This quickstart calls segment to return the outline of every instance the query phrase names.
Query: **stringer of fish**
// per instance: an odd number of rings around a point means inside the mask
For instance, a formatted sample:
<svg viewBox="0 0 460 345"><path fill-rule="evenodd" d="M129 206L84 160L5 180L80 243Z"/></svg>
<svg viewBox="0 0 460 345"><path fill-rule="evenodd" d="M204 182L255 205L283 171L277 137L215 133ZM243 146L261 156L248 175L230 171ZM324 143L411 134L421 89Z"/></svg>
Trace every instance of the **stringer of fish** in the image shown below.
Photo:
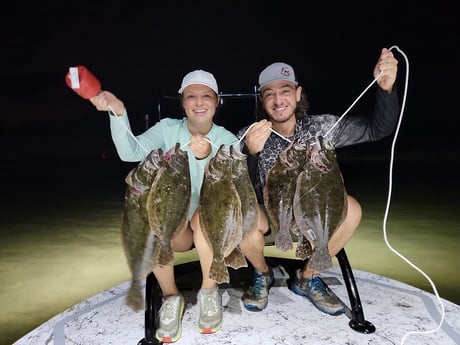
<svg viewBox="0 0 460 345"><path fill-rule="evenodd" d="M307 264L307 268L318 271L324 270L332 267L332 260L328 248L329 239L343 221L347 211L347 197L342 176L336 158L335 150L329 142L320 137L319 144L314 146L306 163L303 171L299 174L293 202L294 217L301 233L314 244L314 251Z"/></svg>
<svg viewBox="0 0 460 345"><path fill-rule="evenodd" d="M162 156L162 150L154 150L145 159L129 172L125 179L127 185L121 223L121 239L122 245L132 277L130 287L127 294L126 303L130 308L136 311L144 309L144 299L142 293L142 286L148 273L150 272L154 264L153 249L155 237L149 226L146 204L151 185L160 167Z"/></svg>
<svg viewBox="0 0 460 345"><path fill-rule="evenodd" d="M298 234L298 230L293 217L293 197L295 192L297 176L301 170L305 160L307 148L296 141L293 141L281 152L277 160L268 172L266 182L263 193L265 207L270 221L274 226L274 231L276 231L275 242L275 247L281 250L286 251L293 248L293 241L290 233Z"/></svg>

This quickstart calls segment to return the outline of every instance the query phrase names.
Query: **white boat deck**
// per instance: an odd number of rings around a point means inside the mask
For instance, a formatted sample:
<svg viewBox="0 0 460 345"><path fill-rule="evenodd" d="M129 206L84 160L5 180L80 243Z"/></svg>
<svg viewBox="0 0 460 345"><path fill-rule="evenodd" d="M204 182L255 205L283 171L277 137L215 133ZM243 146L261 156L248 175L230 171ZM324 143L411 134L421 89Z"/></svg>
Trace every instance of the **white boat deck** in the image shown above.
<svg viewBox="0 0 460 345"><path fill-rule="evenodd" d="M195 262L176 266L177 282L183 293L186 303L183 319L183 333L181 339L174 344L253 345L340 344L378 344L451 345L460 344L460 306L443 299L441 304L436 296L414 287L385 277L362 271L353 270L366 321L375 325L375 332L367 334L355 331L350 326L350 313L338 316L329 316L319 311L306 299L290 291L287 286L290 268L280 263L274 266L275 284L270 291L269 305L264 311L256 313L245 310L241 298L244 290L242 276L246 275L245 282L249 277L250 272L247 268L231 272L231 284L220 285L224 310L224 325L217 334L203 335L196 331L197 313L196 295L201 276ZM134 345L145 341L145 312L134 312L125 305L125 297L130 283L128 281L102 292L62 312L16 341L13 345L106 345L110 344ZM346 306L350 304L339 266L336 266L321 275ZM443 304L445 308L445 318L439 330L433 331L439 326ZM412 334L403 339L406 334L414 331L429 332L425 334Z"/></svg>

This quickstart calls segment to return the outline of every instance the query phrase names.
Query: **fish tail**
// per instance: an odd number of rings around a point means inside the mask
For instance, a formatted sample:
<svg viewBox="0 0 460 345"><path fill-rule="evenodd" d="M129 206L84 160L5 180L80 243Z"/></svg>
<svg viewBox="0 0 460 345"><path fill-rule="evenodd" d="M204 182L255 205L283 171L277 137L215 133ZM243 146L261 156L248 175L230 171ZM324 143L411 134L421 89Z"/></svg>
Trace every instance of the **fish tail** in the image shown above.
<svg viewBox="0 0 460 345"><path fill-rule="evenodd" d="M318 248L315 248L313 254L309 260L306 268L316 271L323 271L333 267L332 259L328 251L327 247L321 248L316 247Z"/></svg>
<svg viewBox="0 0 460 345"><path fill-rule="evenodd" d="M174 255L172 249L170 245L161 245L159 249L158 260L158 264L163 265L169 265L173 263L174 259Z"/></svg>
<svg viewBox="0 0 460 345"><path fill-rule="evenodd" d="M126 299L126 305L135 311L139 311L144 309L144 297L143 297L141 288L139 284L133 282L130 287L127 294Z"/></svg>
<svg viewBox="0 0 460 345"><path fill-rule="evenodd" d="M289 250L293 248L293 241L290 233L288 229L284 227L279 229L276 235L275 240L275 247L283 251L285 251Z"/></svg>
<svg viewBox="0 0 460 345"><path fill-rule="evenodd" d="M225 283L229 283L230 281L228 270L223 261L219 262L217 262L213 261L210 268L209 278L217 282L217 284Z"/></svg>
<svg viewBox="0 0 460 345"><path fill-rule="evenodd" d="M246 267L248 266L247 261L245 257L239 248L235 248L228 256L224 258L224 261L225 265L234 269L238 269L242 267Z"/></svg>

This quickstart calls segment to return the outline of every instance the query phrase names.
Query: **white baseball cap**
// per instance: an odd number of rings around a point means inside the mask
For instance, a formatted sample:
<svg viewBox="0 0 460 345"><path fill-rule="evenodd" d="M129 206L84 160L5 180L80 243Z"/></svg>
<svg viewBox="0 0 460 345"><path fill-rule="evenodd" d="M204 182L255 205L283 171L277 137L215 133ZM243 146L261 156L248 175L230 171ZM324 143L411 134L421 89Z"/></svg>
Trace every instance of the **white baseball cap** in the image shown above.
<svg viewBox="0 0 460 345"><path fill-rule="evenodd" d="M259 86L258 91L267 84L273 81L282 80L293 82L297 87L298 83L295 77L294 69L288 64L280 62L276 62L266 67L260 74L259 77Z"/></svg>
<svg viewBox="0 0 460 345"><path fill-rule="evenodd" d="M181 94L187 86L194 84L198 84L207 86L213 90L218 95L218 88L216 80L212 74L203 70L195 70L191 72L184 76L182 82L181 87L178 91L179 94Z"/></svg>

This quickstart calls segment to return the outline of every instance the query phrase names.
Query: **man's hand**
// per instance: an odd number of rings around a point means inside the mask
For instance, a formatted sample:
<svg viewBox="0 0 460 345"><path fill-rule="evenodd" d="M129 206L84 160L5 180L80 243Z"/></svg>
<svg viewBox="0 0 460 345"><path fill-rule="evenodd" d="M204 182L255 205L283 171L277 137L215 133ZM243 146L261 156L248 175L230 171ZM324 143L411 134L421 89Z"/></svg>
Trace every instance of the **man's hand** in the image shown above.
<svg viewBox="0 0 460 345"><path fill-rule="evenodd" d="M378 85L384 90L391 93L394 84L396 80L398 67L398 60L394 57L392 52L386 48L382 48L381 54L375 67L373 73L375 79L382 72L381 76L377 80Z"/></svg>
<svg viewBox="0 0 460 345"><path fill-rule="evenodd" d="M255 155L259 153L263 148L265 144L266 140L267 140L271 133L272 123L264 119L252 125L247 132L245 137L246 141L246 145L248 149L248 151L251 155Z"/></svg>

